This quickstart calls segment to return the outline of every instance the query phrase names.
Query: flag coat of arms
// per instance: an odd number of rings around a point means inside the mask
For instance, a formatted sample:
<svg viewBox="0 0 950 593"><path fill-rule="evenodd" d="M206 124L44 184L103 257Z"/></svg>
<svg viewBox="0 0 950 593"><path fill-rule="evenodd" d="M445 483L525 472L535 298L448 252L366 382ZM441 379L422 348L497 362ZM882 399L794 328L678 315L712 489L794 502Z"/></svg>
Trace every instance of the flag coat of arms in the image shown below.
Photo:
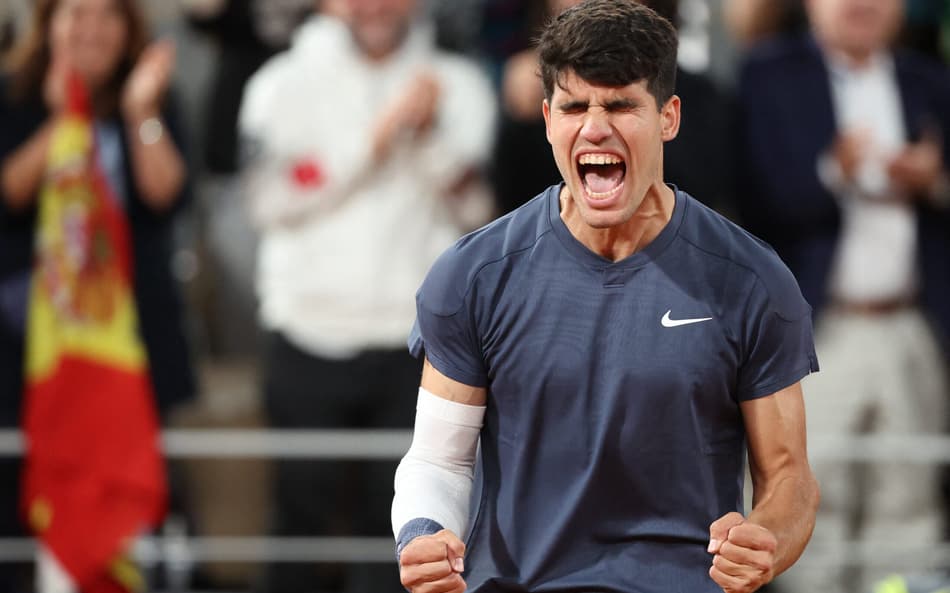
<svg viewBox="0 0 950 593"><path fill-rule="evenodd" d="M139 584L124 557L134 537L159 523L166 509L165 473L158 442L159 428L145 350L139 334L132 280L131 242L127 220L98 164L91 110L81 81L73 76L68 83L68 108L58 118L51 135L47 171L39 197L35 253L26 333L24 427L26 442L22 502L29 525L83 593L136 589Z"/></svg>

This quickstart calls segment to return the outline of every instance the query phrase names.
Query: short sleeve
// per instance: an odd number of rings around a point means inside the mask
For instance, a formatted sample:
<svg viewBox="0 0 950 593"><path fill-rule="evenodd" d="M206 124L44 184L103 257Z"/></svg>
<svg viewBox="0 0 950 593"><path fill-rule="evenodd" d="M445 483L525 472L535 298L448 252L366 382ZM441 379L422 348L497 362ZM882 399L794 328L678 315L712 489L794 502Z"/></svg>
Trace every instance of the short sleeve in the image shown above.
<svg viewBox="0 0 950 593"><path fill-rule="evenodd" d="M773 299L761 281L757 281L750 295L746 309L743 341L745 353L744 360L739 372L738 397L740 402L770 395L797 382L810 373L818 371L818 362L815 350L810 306L806 303L789 272L780 285L772 288L783 292Z"/></svg>
<svg viewBox="0 0 950 593"><path fill-rule="evenodd" d="M449 378L474 387L486 387L488 382L483 356L475 327L471 294L463 275L455 265L457 251L451 247L433 266L416 295L417 316L409 337L408 344L411 355L419 358L425 355L434 367Z"/></svg>

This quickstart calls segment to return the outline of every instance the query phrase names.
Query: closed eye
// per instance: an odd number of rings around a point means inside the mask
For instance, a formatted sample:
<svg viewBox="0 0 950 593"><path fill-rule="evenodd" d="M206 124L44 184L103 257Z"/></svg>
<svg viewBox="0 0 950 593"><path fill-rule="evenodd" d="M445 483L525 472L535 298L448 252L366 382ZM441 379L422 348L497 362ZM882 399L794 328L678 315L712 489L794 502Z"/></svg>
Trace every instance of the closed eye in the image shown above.
<svg viewBox="0 0 950 593"><path fill-rule="evenodd" d="M641 106L636 101L628 99L619 99L610 101L601 106L607 113L628 113L636 110ZM589 103L582 101L569 101L558 106L558 110L562 113L567 114L576 114L583 113L589 110L591 106Z"/></svg>
<svg viewBox="0 0 950 593"><path fill-rule="evenodd" d="M557 108L561 113L568 114L574 114L586 112L589 106L588 103L581 101L572 101L562 104Z"/></svg>
<svg viewBox="0 0 950 593"><path fill-rule="evenodd" d="M621 113L635 111L640 105L635 101L627 99L620 99L618 100L610 101L606 103L605 108L608 112L615 113Z"/></svg>

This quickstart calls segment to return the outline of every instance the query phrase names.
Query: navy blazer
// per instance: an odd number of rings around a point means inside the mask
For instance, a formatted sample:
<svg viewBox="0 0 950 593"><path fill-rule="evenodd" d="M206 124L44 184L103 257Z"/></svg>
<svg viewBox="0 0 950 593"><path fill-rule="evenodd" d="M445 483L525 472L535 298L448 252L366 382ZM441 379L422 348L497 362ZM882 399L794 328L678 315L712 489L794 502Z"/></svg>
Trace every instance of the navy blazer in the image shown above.
<svg viewBox="0 0 950 593"><path fill-rule="evenodd" d="M749 230L771 243L798 279L804 295L818 313L826 302L828 280L841 226L839 207L817 176L818 155L829 149L837 134L828 69L822 53L811 35L797 39L776 41L752 50L741 69L738 93L738 162L737 185L740 217ZM918 140L926 126L938 126L942 130L944 166L950 171L950 72L944 66L921 56L897 52L894 59L908 141ZM933 321L946 352L950 353L950 209L936 208L924 200L916 200L920 303L926 315Z"/></svg>
<svg viewBox="0 0 950 593"><path fill-rule="evenodd" d="M195 391L195 381L183 325L182 303L170 267L172 248L172 220L189 199L187 186L171 211L156 213L142 200L132 181L126 133L119 119L123 152L126 156L124 173L127 191L126 210L131 232L134 267L134 291L139 317L140 332L149 358L150 373L159 409L166 412L172 405L192 397ZM35 205L21 212L11 211L0 194L0 283L29 272L33 259L33 240L36 217ZM14 328L0 321L0 426L18 425L22 389L23 361L23 336ZM48 114L41 100L12 103L4 80L0 78L0 163L26 140L45 122ZM164 117L173 140L182 146L174 112L166 109Z"/></svg>

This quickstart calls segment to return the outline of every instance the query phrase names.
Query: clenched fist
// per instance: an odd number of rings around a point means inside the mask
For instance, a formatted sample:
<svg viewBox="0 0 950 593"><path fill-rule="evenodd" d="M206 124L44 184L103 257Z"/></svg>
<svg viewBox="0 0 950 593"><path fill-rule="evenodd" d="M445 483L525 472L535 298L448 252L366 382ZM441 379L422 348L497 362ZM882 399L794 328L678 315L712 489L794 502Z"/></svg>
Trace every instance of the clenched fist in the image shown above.
<svg viewBox="0 0 950 593"><path fill-rule="evenodd" d="M731 512L712 523L710 529L709 553L714 554L712 565L709 572L711 578L727 593L752 593L773 579L774 575L774 564L777 541L773 533L761 525L749 522L739 513Z"/></svg>
<svg viewBox="0 0 950 593"><path fill-rule="evenodd" d="M448 530L443 530L435 534L414 538L400 553L400 578L402 585L412 593L464 593L467 585L460 575L464 570L464 561L465 545L455 534Z"/></svg>

